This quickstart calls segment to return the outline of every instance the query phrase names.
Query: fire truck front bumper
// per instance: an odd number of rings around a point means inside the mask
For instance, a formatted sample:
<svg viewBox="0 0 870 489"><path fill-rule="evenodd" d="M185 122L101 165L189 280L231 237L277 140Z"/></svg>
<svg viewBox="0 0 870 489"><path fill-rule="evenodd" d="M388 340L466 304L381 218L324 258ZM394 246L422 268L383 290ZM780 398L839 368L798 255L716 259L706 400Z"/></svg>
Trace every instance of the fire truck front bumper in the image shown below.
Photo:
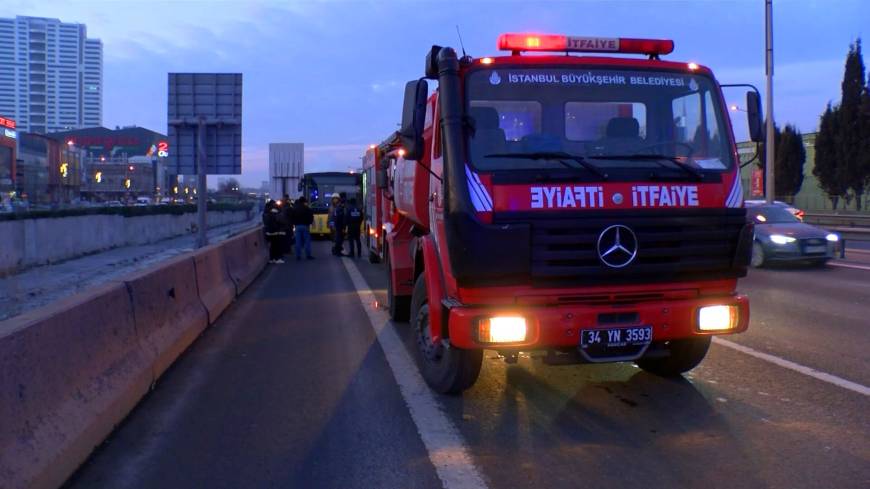
<svg viewBox="0 0 870 489"><path fill-rule="evenodd" d="M517 307L468 306L460 304L443 304L450 344L462 349L533 350L584 348L598 342L647 344L687 338L739 333L747 330L749 319L749 301L745 295L728 295L621 305L604 304L592 305L572 305Z"/></svg>

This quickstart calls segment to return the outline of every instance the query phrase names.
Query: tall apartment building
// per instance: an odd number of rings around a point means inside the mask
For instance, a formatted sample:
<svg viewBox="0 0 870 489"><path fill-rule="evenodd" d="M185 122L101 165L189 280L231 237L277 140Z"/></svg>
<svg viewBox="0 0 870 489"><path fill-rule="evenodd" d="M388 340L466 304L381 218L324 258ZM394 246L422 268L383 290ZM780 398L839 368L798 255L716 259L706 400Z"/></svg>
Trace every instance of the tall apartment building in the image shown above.
<svg viewBox="0 0 870 489"><path fill-rule="evenodd" d="M0 115L16 120L19 131L44 133L102 125L102 96L103 92L102 45L101 40L87 38L85 24L64 23L57 19L19 16L15 18L0 18Z"/></svg>

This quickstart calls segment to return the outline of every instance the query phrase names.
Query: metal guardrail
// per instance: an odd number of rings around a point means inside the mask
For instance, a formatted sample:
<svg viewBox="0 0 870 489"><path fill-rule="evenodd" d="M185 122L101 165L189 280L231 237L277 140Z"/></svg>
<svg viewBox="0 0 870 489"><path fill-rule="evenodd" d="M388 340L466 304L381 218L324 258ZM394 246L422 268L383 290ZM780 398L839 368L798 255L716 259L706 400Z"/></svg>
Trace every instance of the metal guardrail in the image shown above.
<svg viewBox="0 0 870 489"><path fill-rule="evenodd" d="M870 230L870 214L843 214L821 213L806 213L804 217L805 222L822 226L833 227L865 228Z"/></svg>

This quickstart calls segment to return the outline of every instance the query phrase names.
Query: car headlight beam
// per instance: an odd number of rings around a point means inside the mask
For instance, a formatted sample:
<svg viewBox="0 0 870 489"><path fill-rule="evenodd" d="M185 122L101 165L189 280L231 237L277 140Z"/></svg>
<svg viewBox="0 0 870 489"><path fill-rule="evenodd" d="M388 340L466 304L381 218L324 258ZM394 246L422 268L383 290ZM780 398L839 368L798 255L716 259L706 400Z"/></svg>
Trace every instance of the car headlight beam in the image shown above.
<svg viewBox="0 0 870 489"><path fill-rule="evenodd" d="M839 236L833 233L829 233L826 237L827 241L832 242L838 242L839 240Z"/></svg>
<svg viewBox="0 0 870 489"><path fill-rule="evenodd" d="M769 237L770 241L776 244L783 245L795 242L797 238L776 234L774 234Z"/></svg>

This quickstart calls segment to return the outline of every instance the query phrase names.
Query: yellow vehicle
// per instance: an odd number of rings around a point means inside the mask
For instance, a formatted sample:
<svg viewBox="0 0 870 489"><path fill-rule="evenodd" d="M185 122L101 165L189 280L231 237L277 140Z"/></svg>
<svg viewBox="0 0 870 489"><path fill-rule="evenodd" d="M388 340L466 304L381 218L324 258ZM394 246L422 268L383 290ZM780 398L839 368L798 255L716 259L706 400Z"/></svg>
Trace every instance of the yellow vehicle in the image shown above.
<svg viewBox="0 0 870 489"><path fill-rule="evenodd" d="M332 231L329 226L329 217L331 209L331 198L333 194L343 194L347 200L355 198L361 207L362 203L362 178L359 173L341 172L317 172L303 175L300 185L301 194L307 198L314 215L314 222L310 229L310 233L316 237L329 237Z"/></svg>

